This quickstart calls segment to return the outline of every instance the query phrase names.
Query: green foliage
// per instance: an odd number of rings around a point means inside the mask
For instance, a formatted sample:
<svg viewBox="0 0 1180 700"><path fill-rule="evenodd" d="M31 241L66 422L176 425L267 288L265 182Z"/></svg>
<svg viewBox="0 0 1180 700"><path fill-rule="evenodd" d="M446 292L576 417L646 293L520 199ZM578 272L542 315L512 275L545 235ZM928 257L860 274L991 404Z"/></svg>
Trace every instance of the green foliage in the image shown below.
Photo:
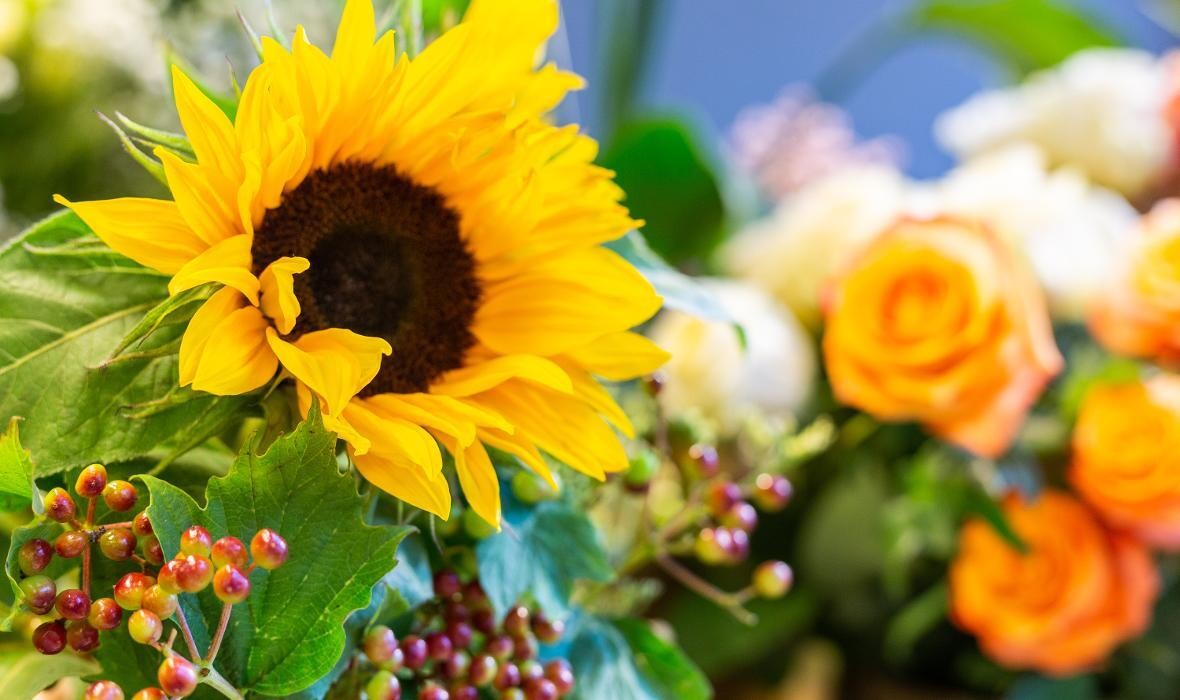
<svg viewBox="0 0 1180 700"><path fill-rule="evenodd" d="M86 676L98 670L97 664L92 660L70 653L47 656L37 653L30 648L23 646L19 649L0 653L0 686L5 698L31 698L61 678Z"/></svg>
<svg viewBox="0 0 1180 700"><path fill-rule="evenodd" d="M33 481L33 472L34 466L28 452L21 446L17 419L13 418L9 424L8 430L0 439L0 510L8 512L19 510L29 506L35 502L40 507L40 500Z"/></svg>
<svg viewBox="0 0 1180 700"><path fill-rule="evenodd" d="M166 444L177 454L204 441L251 401L251 397L216 397L178 388L176 355L162 350L176 342L183 327L178 324L163 328L140 346L137 353L108 362L123 338L147 313L167 298L165 278L107 249L73 213L60 213L40 222L0 251L0 419L6 422L16 415L26 419L20 439L37 458L39 476L52 474L80 464L134 459Z"/></svg>
<svg viewBox="0 0 1180 700"><path fill-rule="evenodd" d="M713 695L708 682L701 672L681 650L654 634L646 622L630 619L612 621L583 615L575 620L570 634L569 657L578 678L574 697L580 700L596 700L600 698L623 700L706 700Z"/></svg>
<svg viewBox="0 0 1180 700"><path fill-rule="evenodd" d="M180 533L192 523L205 525L215 537L234 535L247 542L259 528L272 528L286 538L291 556L283 566L270 572L257 568L251 575L252 592L248 602L236 608L216 664L223 674L240 688L270 695L293 694L313 684L335 666L345 647L344 622L351 612L367 607L375 584L394 567L397 545L411 529L404 527L374 527L365 525L353 478L339 472L335 455L336 437L325 430L317 412L293 432L276 440L262 456L255 453L257 440L249 442L226 476L209 480L204 508L177 487L151 476L142 477L152 497L148 512L166 555L178 552ZM195 600L185 595L182 602L199 647L206 648L222 606L208 589Z"/></svg>
<svg viewBox="0 0 1180 700"><path fill-rule="evenodd" d="M603 582L610 579L613 574L597 532L585 513L562 501L547 502L532 508L524 506L511 495L511 488L501 488L505 530L480 542L476 549L480 581L499 616L528 593L552 616L563 617L570 613L569 599L574 583L580 579Z"/></svg>
<svg viewBox="0 0 1180 700"><path fill-rule="evenodd" d="M18 554L20 547L30 540L40 538L52 543L64 529L62 525L41 516L32 521L13 530L5 561L5 573L16 601L7 618L0 622L0 629L9 630L16 617L22 610L19 583L24 574L20 571ZM55 579L70 568L78 564L55 556L47 569L42 573Z"/></svg>
<svg viewBox="0 0 1180 700"><path fill-rule="evenodd" d="M1052 678L1040 676L1027 676L1017 681L1006 696L1007 700L1096 700L1101 696L1095 679L1090 676L1078 676L1066 678Z"/></svg>
<svg viewBox="0 0 1180 700"><path fill-rule="evenodd" d="M726 209L718 179L694 135L684 123L674 119L650 119L628 123L622 127L601 159L604 166L616 171L618 183L627 194L626 203L634 217L645 220L644 233L654 250L674 264L706 260L721 241L725 233Z"/></svg>
<svg viewBox="0 0 1180 700"><path fill-rule="evenodd" d="M666 308L682 311L702 319L717 321L732 321L731 317L712 293L692 277L684 274L672 267L650 248L642 235L633 230L625 236L605 246L622 256L644 275L662 297Z"/></svg>

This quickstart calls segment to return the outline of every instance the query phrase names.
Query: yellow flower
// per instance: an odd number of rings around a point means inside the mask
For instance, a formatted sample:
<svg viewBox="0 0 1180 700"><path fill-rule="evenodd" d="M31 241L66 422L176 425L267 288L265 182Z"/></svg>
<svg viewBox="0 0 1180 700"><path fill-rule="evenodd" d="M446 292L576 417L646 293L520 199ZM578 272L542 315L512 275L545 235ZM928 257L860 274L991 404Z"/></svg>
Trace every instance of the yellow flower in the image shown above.
<svg viewBox="0 0 1180 700"><path fill-rule="evenodd" d="M611 424L626 434L632 427L597 379L622 380L651 371L667 358L661 350L629 329L653 316L661 301L647 281L621 257L599 246L634 227L610 172L593 165L597 145L573 126L555 127L542 119L581 79L535 60L558 20L555 0L475 0L464 21L413 58L396 55L392 31L377 39L371 0L348 0L331 56L311 45L300 28L290 50L264 38L262 64L249 76L233 123L180 71L174 72L177 109L196 156L194 163L159 150L174 201L134 199L68 204L114 249L169 276L172 294L209 282L224 284L194 316L180 349L180 383L220 395L248 392L268 382L280 367L295 378L303 411L317 398L328 426L345 439L359 472L381 489L442 517L449 515L451 497L438 443L451 452L466 499L483 519L499 523L499 485L485 445L506 451L550 479L542 451L593 477L624 469L627 461Z"/></svg>

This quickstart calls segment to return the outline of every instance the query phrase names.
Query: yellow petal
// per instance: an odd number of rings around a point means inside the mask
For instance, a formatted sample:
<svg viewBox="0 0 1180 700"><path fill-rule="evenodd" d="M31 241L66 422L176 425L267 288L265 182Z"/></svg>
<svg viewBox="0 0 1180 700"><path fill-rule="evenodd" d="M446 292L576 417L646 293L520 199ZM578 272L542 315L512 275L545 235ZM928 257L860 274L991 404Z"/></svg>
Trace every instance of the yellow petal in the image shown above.
<svg viewBox="0 0 1180 700"><path fill-rule="evenodd" d="M375 15L372 0L348 0L341 18L332 52L332 60L339 63L342 69L356 66L362 62L369 49L373 44L376 34Z"/></svg>
<svg viewBox="0 0 1180 700"><path fill-rule="evenodd" d="M259 277L261 295L260 300L261 309L273 321L279 333L285 335L291 332L301 311L300 303L294 292L294 274L305 272L310 266L309 260L301 257L282 257L269 264Z"/></svg>
<svg viewBox="0 0 1180 700"><path fill-rule="evenodd" d="M240 168L238 144L233 127L225 113L211 100L174 64L171 69L177 110L183 128L200 163L228 177L238 172Z"/></svg>
<svg viewBox="0 0 1180 700"><path fill-rule="evenodd" d="M257 308L247 305L235 289L225 288L216 293L195 315L182 341L181 354L182 380L191 376L192 389L220 395L233 395L245 393L261 387L274 376L278 366L277 359L266 343L265 331L269 329L269 324Z"/></svg>
<svg viewBox="0 0 1180 700"><path fill-rule="evenodd" d="M625 331L603 335L586 345L573 349L565 354L568 358L592 373L613 381L622 381L649 374L667 362L670 355L648 338L636 333Z"/></svg>
<svg viewBox="0 0 1180 700"><path fill-rule="evenodd" d="M452 438L446 435L436 435L453 456L456 470L463 493L470 507L484 520L499 530L501 513L500 484L494 467L485 449L478 441L466 447L462 447Z"/></svg>
<svg viewBox="0 0 1180 700"><path fill-rule="evenodd" d="M481 429L477 431L477 438L484 444L517 457L525 466L545 480L555 491L559 486L543 456L535 446L526 439L520 436L493 429Z"/></svg>
<svg viewBox="0 0 1180 700"><path fill-rule="evenodd" d="M139 263L165 274L173 274L209 247L187 225L174 202L153 199L127 198L87 202L71 202L56 194L55 201L71 209L109 246L117 252Z"/></svg>
<svg viewBox="0 0 1180 700"><path fill-rule="evenodd" d="M183 336L179 353L179 385L184 386L191 384L195 377L203 354L204 348L217 325L225 318L246 304L245 300L236 289L225 287L214 293L193 316Z"/></svg>
<svg viewBox="0 0 1180 700"><path fill-rule="evenodd" d="M380 368L382 355L391 353L390 345L382 339L362 336L346 329L333 328L305 334L292 343L282 340L273 329L267 329L267 341L285 368L325 401L325 414L336 415L343 411L349 401L375 377Z"/></svg>
<svg viewBox="0 0 1180 700"><path fill-rule="evenodd" d="M236 190L231 187L220 187L209 178L210 167L186 162L165 149L157 148L154 153L162 163L169 186L181 215L193 231L208 245L216 244L230 237L248 232L242 225L236 213Z"/></svg>
<svg viewBox="0 0 1180 700"><path fill-rule="evenodd" d="M252 235L239 235L225 240L211 247L176 272L169 284L169 293L173 295L196 286L211 282L218 282L238 290L256 306L259 302L259 281L251 271L252 263L251 247L252 243Z"/></svg>
<svg viewBox="0 0 1180 700"><path fill-rule="evenodd" d="M449 397L424 394L409 395L397 394L380 394L366 398L365 402L367 406L380 408L383 413L396 416L410 422L457 439L464 446L475 440L475 425L466 419L444 410L439 410L445 399L458 404L458 401ZM419 397L412 401L411 396Z"/></svg>
<svg viewBox="0 0 1180 700"><path fill-rule="evenodd" d="M572 381L575 395L605 418L627 437L633 438L635 434L633 426L626 414L605 388L588 373L574 366L568 364L563 367Z"/></svg>
<svg viewBox="0 0 1180 700"><path fill-rule="evenodd" d="M498 357L483 362L447 372L431 388L431 392L458 397L465 397L485 391L513 378L518 378L565 392L572 391L572 385L562 369L552 361L539 357L524 354Z"/></svg>
<svg viewBox="0 0 1180 700"><path fill-rule="evenodd" d="M352 447L356 454L365 454L371 449L371 441L357 430L343 415L335 416L324 414L321 407L321 419L326 429L337 434L338 438L344 440ZM305 384L296 381L296 392L300 415L307 416L313 400L318 402L319 400Z"/></svg>
<svg viewBox="0 0 1180 700"><path fill-rule="evenodd" d="M445 520L449 518L451 507L451 495L447 479L440 471L431 473L412 463L403 460L381 456L371 452L365 455L353 454L353 460L358 470L365 479L378 488L411 505L431 513Z"/></svg>
<svg viewBox="0 0 1180 700"><path fill-rule="evenodd" d="M369 454L410 464L431 473L442 472L442 458L437 442L423 427L387 412L367 399L356 399L349 404L342 416L352 428L371 442Z"/></svg>

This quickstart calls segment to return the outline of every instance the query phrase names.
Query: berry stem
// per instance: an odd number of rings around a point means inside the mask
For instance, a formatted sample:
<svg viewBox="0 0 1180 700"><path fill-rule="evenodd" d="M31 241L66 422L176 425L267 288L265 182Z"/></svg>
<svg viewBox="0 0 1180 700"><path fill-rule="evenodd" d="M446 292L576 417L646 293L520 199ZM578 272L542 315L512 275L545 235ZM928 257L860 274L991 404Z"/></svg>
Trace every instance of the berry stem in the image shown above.
<svg viewBox="0 0 1180 700"><path fill-rule="evenodd" d="M216 657L228 626L232 611L232 605L228 603L224 603L216 631L212 640L210 648L206 658L203 663L206 666L211 665Z"/></svg>
<svg viewBox="0 0 1180 700"><path fill-rule="evenodd" d="M82 572L81 576L82 590L88 597L90 593L91 569L91 557L92 543L88 537L85 546L82 552Z"/></svg>
<svg viewBox="0 0 1180 700"><path fill-rule="evenodd" d="M666 554L660 554L655 558L658 565L688 588L726 610L738 620L744 624L751 626L757 624L757 616L744 608L745 596L731 594L721 590L704 580Z"/></svg>
<svg viewBox="0 0 1180 700"><path fill-rule="evenodd" d="M233 685L211 666L206 666L201 669L201 678L200 682L209 685L226 697L232 700L244 700L244 696Z"/></svg>
<svg viewBox="0 0 1180 700"><path fill-rule="evenodd" d="M97 499L93 497L88 497L87 499L88 503L85 524L87 528L91 527L93 525L95 517L97 503Z"/></svg>
<svg viewBox="0 0 1180 700"><path fill-rule="evenodd" d="M183 606L178 606L176 610L176 619L180 628L190 655L191 659L200 659L195 642L183 610Z"/></svg>

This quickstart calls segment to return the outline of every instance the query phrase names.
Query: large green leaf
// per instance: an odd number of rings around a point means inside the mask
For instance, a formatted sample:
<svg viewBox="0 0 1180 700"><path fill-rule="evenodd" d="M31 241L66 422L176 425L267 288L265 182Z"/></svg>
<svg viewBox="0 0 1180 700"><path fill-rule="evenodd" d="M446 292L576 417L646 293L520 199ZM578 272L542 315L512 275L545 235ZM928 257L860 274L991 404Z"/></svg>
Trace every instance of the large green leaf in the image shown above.
<svg viewBox="0 0 1180 700"><path fill-rule="evenodd" d="M70 677L81 677L95 672L98 667L94 661L71 653L64 653L53 656L46 656L35 652L30 646L20 650L14 650L0 655L0 688L3 692L3 697L16 699L31 698L60 679Z"/></svg>
<svg viewBox="0 0 1180 700"><path fill-rule="evenodd" d="M1054 65L1078 50L1095 46L1112 46L1120 43L1108 29L1069 4L1056 0L925 0L916 4L909 18L917 30L950 32L979 42L993 51L1021 74Z"/></svg>
<svg viewBox="0 0 1180 700"><path fill-rule="evenodd" d="M655 635L645 621L627 619L612 621L589 616L575 618L567 654L578 678L574 697L580 700L596 700L603 697L618 700L706 700L713 695L708 680L679 648Z"/></svg>
<svg viewBox="0 0 1180 700"><path fill-rule="evenodd" d="M29 506L34 501L35 487L33 481L33 463L27 451L21 446L18 427L19 421L15 418L10 421L8 430L0 439L0 511L15 511Z"/></svg>
<svg viewBox="0 0 1180 700"><path fill-rule="evenodd" d="M175 354L166 350L176 343L183 326L165 327L116 361L108 362L114 349L142 317L167 297L165 278L109 250L71 213L60 213L41 221L0 251L0 423L16 416L24 417L21 440L37 459L39 476L87 463L126 460L146 455L154 448L168 443L177 453L202 442L252 399L245 397L224 398L178 389Z"/></svg>
<svg viewBox="0 0 1180 700"><path fill-rule="evenodd" d="M149 516L166 554L177 552L181 532L193 523L205 525L215 537L233 535L247 541L261 528L272 528L286 538L291 554L286 564L270 573L257 568L250 577L253 588L249 600L235 610L216 666L236 686L269 695L289 695L308 687L333 669L345 646L344 622L351 612L367 607L374 586L394 567L397 545L411 528L366 526L353 478L339 472L335 454L336 436L326 431L315 412L293 432L276 440L263 455L255 454L257 439L249 441L227 475L209 480L204 509L177 487L153 477L143 477L150 494ZM186 595L182 603L199 646L205 649L222 607L209 590L194 599Z"/></svg>
<svg viewBox="0 0 1180 700"><path fill-rule="evenodd" d="M561 501L546 502L531 508L523 505L511 495L511 488L501 489L505 530L482 541L476 549L481 583L497 613L501 614L528 593L551 615L563 617L569 613L569 596L575 582L580 579L607 581L614 575L602 547L597 532L587 516Z"/></svg>

